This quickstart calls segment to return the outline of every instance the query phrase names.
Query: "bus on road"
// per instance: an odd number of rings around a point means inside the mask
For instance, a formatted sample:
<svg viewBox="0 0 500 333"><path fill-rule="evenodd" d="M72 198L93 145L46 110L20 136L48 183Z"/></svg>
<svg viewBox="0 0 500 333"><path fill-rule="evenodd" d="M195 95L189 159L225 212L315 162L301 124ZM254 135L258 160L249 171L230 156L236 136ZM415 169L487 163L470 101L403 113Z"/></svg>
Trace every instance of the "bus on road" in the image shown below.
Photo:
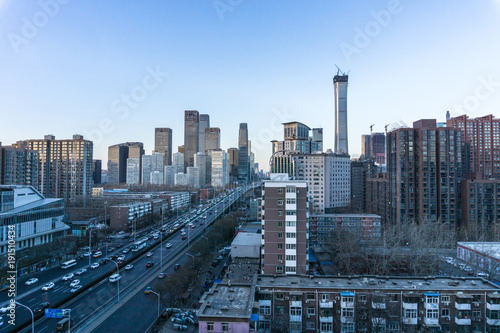
<svg viewBox="0 0 500 333"><path fill-rule="evenodd" d="M62 263L61 266L62 269L67 269L76 265L77 263L77 261L73 259Z"/></svg>
<svg viewBox="0 0 500 333"><path fill-rule="evenodd" d="M147 239L141 239L143 240L136 241L132 246L132 252L136 252L146 247L147 243L146 244Z"/></svg>

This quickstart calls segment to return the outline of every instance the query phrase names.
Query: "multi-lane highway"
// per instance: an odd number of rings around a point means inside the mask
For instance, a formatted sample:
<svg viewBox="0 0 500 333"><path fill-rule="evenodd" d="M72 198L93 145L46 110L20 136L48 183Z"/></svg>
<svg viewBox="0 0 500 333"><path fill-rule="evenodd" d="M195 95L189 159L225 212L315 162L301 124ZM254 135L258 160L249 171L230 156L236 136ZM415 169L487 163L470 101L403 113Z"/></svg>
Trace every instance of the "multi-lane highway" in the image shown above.
<svg viewBox="0 0 500 333"><path fill-rule="evenodd" d="M107 277L116 271L116 264L109 262L95 269L90 269L85 258L76 266L65 271L55 269L44 272L38 276L39 281L31 286L24 286L24 279L19 280L20 294L19 302L33 309L43 302L49 302L52 307L56 306L72 309L71 316L77 327L89 322L115 303L117 298L117 283L110 283ZM241 189L235 191L223 201L214 202L199 214L188 214L191 218L183 217L178 218L185 224L193 222L195 228L185 227L188 239L183 240L180 231L163 237L163 247L161 248L159 243L150 249L152 256L148 258L145 253L138 258L131 261L132 257L135 253L126 254L126 264L134 264L133 268L127 271L123 270L124 264L120 270L121 278L119 285L121 295L128 293L142 281L148 278L152 272L156 272L163 252L163 260L165 271L169 273L169 265L173 262L172 258L179 254L182 249L186 247L188 242L203 233L208 224L212 223L225 207L229 207L229 201L234 201L242 193ZM96 284L64 304L60 303L72 296L70 285L71 281L61 281L62 276L70 272L75 272L82 267L88 268L86 273L72 279L78 278L83 286L82 291L90 284ZM35 322L35 328L37 332L54 332L58 319L41 318ZM31 315L28 310L22 307L16 307L16 326L31 322ZM0 333L13 331L17 328L7 324L7 319L4 315L4 326L0 328ZM55 285L51 290L45 292L40 289L44 283L50 281L54 281ZM202 227L198 220L204 216L208 216L206 221ZM146 262L155 262L154 268L146 268ZM165 249L166 242L173 244L171 248ZM123 249L115 250L117 253Z"/></svg>

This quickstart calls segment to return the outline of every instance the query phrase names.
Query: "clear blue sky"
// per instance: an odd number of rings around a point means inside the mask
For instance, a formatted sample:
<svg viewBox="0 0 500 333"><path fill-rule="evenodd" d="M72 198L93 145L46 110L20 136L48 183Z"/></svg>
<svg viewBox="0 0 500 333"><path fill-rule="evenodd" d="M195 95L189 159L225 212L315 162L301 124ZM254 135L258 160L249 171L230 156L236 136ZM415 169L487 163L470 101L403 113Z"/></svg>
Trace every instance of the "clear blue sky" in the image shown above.
<svg viewBox="0 0 500 333"><path fill-rule="evenodd" d="M282 139L282 122L298 120L312 127L324 127L324 149L333 148L334 123L332 78L338 66L349 73L348 113L349 121L349 146L351 154L360 154L360 134L368 133L370 124L375 123L374 131L384 131L384 126L401 120L409 124L421 118L436 118L442 122L447 109L454 115L466 113L473 117L488 114L499 115L500 93L500 9L499 1L297 1L204 0L196 1L101 1L50 0L32 1L0 0L0 140L5 146L21 139L41 138L47 133L63 139L78 133L95 140L94 157L107 161L107 146L126 141L142 141L149 154L153 148L155 127L173 128L174 150L183 143L183 110L194 109L210 114L212 126L221 127L221 148L236 147L239 123L247 121L253 150L261 167L267 171L272 139ZM127 107L121 99L133 93L136 97ZM156 81L148 75L153 71L160 71Z"/></svg>

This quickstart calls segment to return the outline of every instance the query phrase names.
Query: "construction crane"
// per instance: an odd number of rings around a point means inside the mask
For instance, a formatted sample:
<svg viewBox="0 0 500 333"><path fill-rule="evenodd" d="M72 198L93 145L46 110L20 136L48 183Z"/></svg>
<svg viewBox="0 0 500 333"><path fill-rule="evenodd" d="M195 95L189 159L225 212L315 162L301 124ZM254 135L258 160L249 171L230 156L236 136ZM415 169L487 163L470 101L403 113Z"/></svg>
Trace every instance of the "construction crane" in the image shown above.
<svg viewBox="0 0 500 333"><path fill-rule="evenodd" d="M372 136L372 134L373 130L372 130L374 125L376 124L371 124L370 127L370 136Z"/></svg>

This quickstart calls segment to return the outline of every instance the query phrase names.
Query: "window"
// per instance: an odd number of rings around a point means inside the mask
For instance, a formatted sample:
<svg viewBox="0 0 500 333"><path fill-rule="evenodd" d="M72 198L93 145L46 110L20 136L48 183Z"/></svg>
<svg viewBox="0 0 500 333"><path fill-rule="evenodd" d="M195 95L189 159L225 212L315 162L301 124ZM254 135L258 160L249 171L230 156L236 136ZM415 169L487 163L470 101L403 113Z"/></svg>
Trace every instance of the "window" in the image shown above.
<svg viewBox="0 0 500 333"><path fill-rule="evenodd" d="M472 316L476 318L482 317L481 316L481 310L479 309L474 309L472 312Z"/></svg>
<svg viewBox="0 0 500 333"><path fill-rule="evenodd" d="M279 232L277 235L278 238L283 238L283 233Z"/></svg>
<svg viewBox="0 0 500 333"><path fill-rule="evenodd" d="M359 295L359 300L362 302L366 303L367 301L367 295Z"/></svg>
<svg viewBox="0 0 500 333"><path fill-rule="evenodd" d="M278 194L282 194L283 192L283 188L278 188L277 191Z"/></svg>
<svg viewBox="0 0 500 333"><path fill-rule="evenodd" d="M342 302L354 302L354 297L352 296L343 296L342 298Z"/></svg>
<svg viewBox="0 0 500 333"><path fill-rule="evenodd" d="M431 304L438 304L439 302L439 296L427 296L426 299L426 303Z"/></svg>
<svg viewBox="0 0 500 333"><path fill-rule="evenodd" d="M229 330L229 323L222 323L221 325L223 333L224 332L228 332Z"/></svg>
<svg viewBox="0 0 500 333"><path fill-rule="evenodd" d="M276 268L276 273L281 274L283 273L283 265L277 265Z"/></svg>
<svg viewBox="0 0 500 333"><path fill-rule="evenodd" d="M448 308L444 308L442 309L441 310L441 316L444 317L450 317L450 309Z"/></svg>
<svg viewBox="0 0 500 333"><path fill-rule="evenodd" d="M259 309L260 314L266 315L270 315L271 313L271 307L269 306L260 306L260 311Z"/></svg>
<svg viewBox="0 0 500 333"><path fill-rule="evenodd" d="M278 243L277 246L278 249L282 249L283 248L282 244L283 245L282 243Z"/></svg>
<svg viewBox="0 0 500 333"><path fill-rule="evenodd" d="M404 318L416 318L417 316L417 309L405 309L404 312Z"/></svg>
<svg viewBox="0 0 500 333"><path fill-rule="evenodd" d="M207 331L214 331L214 323L212 322L207 322Z"/></svg>
<svg viewBox="0 0 500 333"><path fill-rule="evenodd" d="M354 308L342 308L342 316L345 317L354 317Z"/></svg>
<svg viewBox="0 0 500 333"><path fill-rule="evenodd" d="M277 255L279 261L281 262L283 259L283 255L279 254L280 255Z"/></svg>
<svg viewBox="0 0 500 333"><path fill-rule="evenodd" d="M313 307L308 307L307 310L307 315L315 315L315 308Z"/></svg>
<svg viewBox="0 0 500 333"><path fill-rule="evenodd" d="M441 296L441 300L443 303L447 303L445 302L449 303L450 301L450 296L448 295L445 295Z"/></svg>
<svg viewBox="0 0 500 333"><path fill-rule="evenodd" d="M290 316L301 316L302 314L302 308L300 307L290 307Z"/></svg>
<svg viewBox="0 0 500 333"><path fill-rule="evenodd" d="M283 199L278 199L277 201L277 205L280 206L284 205L283 204Z"/></svg>
<svg viewBox="0 0 500 333"><path fill-rule="evenodd" d="M354 324L353 322L349 322L347 323L342 323L341 327L341 331L344 332L355 332L354 328Z"/></svg>
<svg viewBox="0 0 500 333"><path fill-rule="evenodd" d="M283 216L283 211L282 210L278 210L278 216Z"/></svg>
<svg viewBox="0 0 500 333"><path fill-rule="evenodd" d="M286 255L286 260L294 261L296 260L296 256L294 255Z"/></svg>
<svg viewBox="0 0 500 333"><path fill-rule="evenodd" d="M296 238L296 233L286 233L286 238Z"/></svg>
<svg viewBox="0 0 500 333"><path fill-rule="evenodd" d="M437 319L439 318L438 309L428 309L426 312L426 318L431 319Z"/></svg>
<svg viewBox="0 0 500 333"><path fill-rule="evenodd" d="M286 200L286 204L296 204L296 199L294 198L287 198Z"/></svg>
<svg viewBox="0 0 500 333"><path fill-rule="evenodd" d="M296 190L295 186L286 186L286 192L289 193L295 193L296 191Z"/></svg>
<svg viewBox="0 0 500 333"><path fill-rule="evenodd" d="M296 249L296 244L286 244L286 249Z"/></svg>
<svg viewBox="0 0 500 333"><path fill-rule="evenodd" d="M278 227L282 227L283 226L283 222L282 221L278 221L277 225Z"/></svg>
<svg viewBox="0 0 500 333"><path fill-rule="evenodd" d="M306 330L313 330L314 332L315 328L315 322L313 321L307 321L306 324Z"/></svg>
<svg viewBox="0 0 500 333"><path fill-rule="evenodd" d="M286 215L290 216L294 216L296 215L296 211L294 210L287 210L286 213Z"/></svg>
<svg viewBox="0 0 500 333"><path fill-rule="evenodd" d="M320 325L320 330L323 331L333 331L333 323L323 322L321 322Z"/></svg>
<svg viewBox="0 0 500 333"><path fill-rule="evenodd" d="M322 300L325 301L329 301L330 299L330 294L322 294Z"/></svg>
<svg viewBox="0 0 500 333"><path fill-rule="evenodd" d="M286 266L285 271L288 272L296 272L296 267L294 266Z"/></svg>
<svg viewBox="0 0 500 333"><path fill-rule="evenodd" d="M294 221L287 221L286 226L289 227L296 227L296 222Z"/></svg>
<svg viewBox="0 0 500 333"><path fill-rule="evenodd" d="M284 306L276 306L275 311L276 314L284 314Z"/></svg>

